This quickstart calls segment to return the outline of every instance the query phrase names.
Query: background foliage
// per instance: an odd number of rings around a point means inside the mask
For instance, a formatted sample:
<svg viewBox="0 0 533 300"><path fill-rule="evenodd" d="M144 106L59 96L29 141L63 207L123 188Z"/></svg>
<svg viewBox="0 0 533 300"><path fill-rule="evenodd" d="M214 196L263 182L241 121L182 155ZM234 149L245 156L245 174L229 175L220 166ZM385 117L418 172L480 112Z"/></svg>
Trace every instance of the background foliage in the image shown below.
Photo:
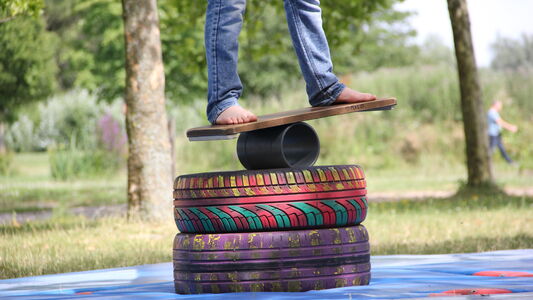
<svg viewBox="0 0 533 300"><path fill-rule="evenodd" d="M448 158L458 165L462 160L462 138L457 81L453 52L437 37L431 37L421 44L414 44L412 37L416 34L408 24L410 13L397 11L394 6L396 0L345 0L334 2L322 2L324 25L331 47L336 72L347 85L380 95L397 97L401 102L395 113L379 115L380 126L362 117L360 122L339 121L347 128L340 139L329 130L334 124L326 119L315 124L328 146L321 155L322 162L335 163L344 160L364 160L372 166L382 167L422 163L427 152ZM124 85L122 21L120 2L112 0L46 0L42 13L32 18L21 16L1 24L0 75L2 118L12 123L6 133L6 142L10 149L17 151L50 151L51 158L59 151L82 151L110 148L102 144L98 121L111 112L115 121L123 124L120 102ZM212 168L238 168L231 141L208 153L199 145L186 143L179 134L190 126L203 124L207 83L203 36L206 1L195 3L177 0L159 0L160 20L166 76L166 92L170 103L168 109L177 123L177 149L181 171L201 171ZM303 84L285 20L283 1L249 0L242 34L240 38L240 74L245 86L244 101L258 113L263 113L298 107L306 104ZM493 46L495 57L491 69L481 70L486 105L497 97L504 98L506 105L504 117L521 124L531 121L533 82L531 55L533 37L525 35L520 39L497 38ZM506 137L513 156L525 159L532 153L531 146L524 142L531 134L523 125L519 134ZM204 162L189 163L202 151L206 152ZM33 105L23 105L39 98L47 101ZM388 128L404 128L393 135ZM358 146L361 139L367 141L368 147ZM347 148L339 144L341 139L352 146ZM383 157L382 153L392 150L390 157Z"/></svg>
<svg viewBox="0 0 533 300"><path fill-rule="evenodd" d="M0 23L6 22L14 18L22 15L31 16L35 16L39 14L43 6L43 0L2 0L0 3Z"/></svg>
<svg viewBox="0 0 533 300"><path fill-rule="evenodd" d="M46 0L43 17L47 31L56 36L55 63L59 69L56 80L61 89L83 88L98 94L99 98L110 100L121 97L124 86L123 32L120 2L111 0ZM414 34L405 21L408 14L395 12L392 5L399 0L347 0L340 3L323 3L324 25L333 49L335 59L341 73L347 73L353 70L368 70L383 66L404 65L413 61L415 56L407 59L407 54L412 53L415 47L406 44L407 39ZM259 95L280 94L285 85L279 83L292 82L300 78L299 70L289 37L284 14L282 1L268 1L252 0L248 2L246 19L241 38L241 53L240 70L248 94ZM163 52L165 64L167 96L178 103L186 103L196 98L204 98L207 82L205 54L203 48L203 30L206 2L188 2L172 0L159 0ZM258 69L264 70L259 75ZM359 59L354 60L355 53Z"/></svg>
<svg viewBox="0 0 533 300"><path fill-rule="evenodd" d="M42 20L29 17L19 17L4 23L0 23L0 122L13 121L15 109L30 101L41 99L49 95L54 91L56 83L55 78L57 68L53 60L55 49L55 36L46 31Z"/></svg>

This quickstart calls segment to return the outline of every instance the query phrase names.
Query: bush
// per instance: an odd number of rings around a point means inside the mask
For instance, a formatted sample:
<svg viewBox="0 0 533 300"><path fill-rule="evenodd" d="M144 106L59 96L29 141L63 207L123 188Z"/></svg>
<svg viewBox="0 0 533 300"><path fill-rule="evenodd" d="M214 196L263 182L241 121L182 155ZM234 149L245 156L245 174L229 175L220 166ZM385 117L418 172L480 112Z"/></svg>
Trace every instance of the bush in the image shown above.
<svg viewBox="0 0 533 300"><path fill-rule="evenodd" d="M0 175L9 175L11 172L11 166L12 160L13 158L11 153L10 152L6 152L4 153L0 152Z"/></svg>
<svg viewBox="0 0 533 300"><path fill-rule="evenodd" d="M54 179L63 180L69 180L79 178L102 176L113 174L118 170L121 165L121 160L119 156L113 154L113 153L102 150L90 151L78 149L72 146L68 148L59 148L49 150L49 155L51 174Z"/></svg>
<svg viewBox="0 0 533 300"><path fill-rule="evenodd" d="M359 73L342 79L350 86L382 96L394 96L398 98L398 106L392 111L355 114L322 119L309 122L318 132L322 146L318 164L334 164L359 163L370 169L384 169L401 168L413 165L423 168L444 169L464 164L465 159L463 126L461 121L460 94L455 67L442 64L434 66L415 66L380 70L370 73ZM237 169L241 167L235 154L236 141L189 143L181 133L194 126L205 124L205 99L187 105L175 106L167 108L176 122L176 154L177 169L179 173ZM507 90L514 101L506 105L502 117L518 125L520 129L517 134L509 134L504 137L507 148L513 158L527 169L533 164L533 148L531 144L533 133L529 125L532 121L528 108L533 107L527 95L532 86L524 83L532 79L533 74L513 74L521 79L522 85L517 85L510 88L505 86L511 75L501 72L490 72L484 70L480 74L484 99L487 106L500 90ZM258 115L283 111L308 106L304 90L294 88L285 94L282 102L275 99L243 99L243 105Z"/></svg>
<svg viewBox="0 0 533 300"><path fill-rule="evenodd" d="M122 111L122 101L116 101L112 103L98 102L95 96L83 90L74 90L61 95L57 95L34 107L29 107L19 114L18 120L9 126L6 132L6 144L8 148L17 152L36 151L41 151L61 145L68 145L73 138L76 142L76 148L85 149L93 149L100 148L119 153L125 153L126 138Z"/></svg>
<svg viewBox="0 0 533 300"><path fill-rule="evenodd" d="M34 131L34 124L32 120L26 115L21 115L18 120L11 125L8 130L6 134L6 146L10 149L17 152L28 151L36 150L37 146L36 139Z"/></svg>
<svg viewBox="0 0 533 300"><path fill-rule="evenodd" d="M55 96L50 99L44 104L39 105L39 110L40 122L38 130L38 140L39 146L45 149L51 146L56 146L61 144L68 145L73 138L76 142L76 147L86 149L95 148L97 144L96 131L96 126L98 118L102 113L104 109L104 105L97 103L96 97L83 90L75 90L61 95Z"/></svg>

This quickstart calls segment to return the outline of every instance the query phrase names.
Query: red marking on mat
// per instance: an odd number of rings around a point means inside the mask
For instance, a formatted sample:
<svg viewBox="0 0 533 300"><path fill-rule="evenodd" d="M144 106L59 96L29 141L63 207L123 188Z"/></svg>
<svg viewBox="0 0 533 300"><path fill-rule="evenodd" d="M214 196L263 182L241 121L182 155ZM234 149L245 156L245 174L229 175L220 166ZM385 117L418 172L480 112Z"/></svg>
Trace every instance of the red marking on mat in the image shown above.
<svg viewBox="0 0 533 300"><path fill-rule="evenodd" d="M499 294L514 293L510 290L504 289L498 289L483 288L479 289L461 289L451 290L440 293L430 294L429 296L433 297L440 296L446 296L467 295L484 295Z"/></svg>
<svg viewBox="0 0 533 300"><path fill-rule="evenodd" d="M93 293L94 292L89 292L91 291L87 292L77 292L76 295L89 295Z"/></svg>
<svg viewBox="0 0 533 300"><path fill-rule="evenodd" d="M481 271L473 274L472 275L477 276L481 276L500 277L533 277L533 273L526 272L510 271Z"/></svg>

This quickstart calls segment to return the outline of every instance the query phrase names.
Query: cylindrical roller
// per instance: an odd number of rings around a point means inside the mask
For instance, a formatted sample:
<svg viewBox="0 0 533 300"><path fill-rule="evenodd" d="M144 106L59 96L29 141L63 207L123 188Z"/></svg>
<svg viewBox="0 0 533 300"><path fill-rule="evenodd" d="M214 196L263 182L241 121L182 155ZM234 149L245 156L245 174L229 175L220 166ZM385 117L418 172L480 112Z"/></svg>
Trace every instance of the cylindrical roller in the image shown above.
<svg viewBox="0 0 533 300"><path fill-rule="evenodd" d="M305 167L312 166L317 160L320 150L320 146L319 139L314 129L309 125L302 122L252 131L240 134L237 144L237 153L240 161L246 169L252 170L257 169L289 168L296 167Z"/></svg>

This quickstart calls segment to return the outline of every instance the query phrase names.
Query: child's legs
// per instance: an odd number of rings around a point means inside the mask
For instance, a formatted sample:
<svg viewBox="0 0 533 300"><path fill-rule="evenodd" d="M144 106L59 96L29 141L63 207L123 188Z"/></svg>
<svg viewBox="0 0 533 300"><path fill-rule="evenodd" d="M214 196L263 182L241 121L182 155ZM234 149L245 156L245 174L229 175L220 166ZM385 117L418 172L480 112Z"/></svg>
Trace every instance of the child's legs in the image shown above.
<svg viewBox="0 0 533 300"><path fill-rule="evenodd" d="M298 57L301 70L305 80L310 104L313 106L319 106L328 105L334 102L345 87L338 79L332 71L332 64L327 40L322 27L322 20L320 4L320 0L284 0L285 7L289 29L295 50Z"/></svg>
<svg viewBox="0 0 533 300"><path fill-rule="evenodd" d="M205 44L208 69L208 100L207 113L208 119L211 123L215 122L220 113L229 107L237 104L237 100L240 96L242 92L242 84L237 72L238 48L238 37L242 28L243 16L246 5L246 0L209 0L206 14L205 35Z"/></svg>

